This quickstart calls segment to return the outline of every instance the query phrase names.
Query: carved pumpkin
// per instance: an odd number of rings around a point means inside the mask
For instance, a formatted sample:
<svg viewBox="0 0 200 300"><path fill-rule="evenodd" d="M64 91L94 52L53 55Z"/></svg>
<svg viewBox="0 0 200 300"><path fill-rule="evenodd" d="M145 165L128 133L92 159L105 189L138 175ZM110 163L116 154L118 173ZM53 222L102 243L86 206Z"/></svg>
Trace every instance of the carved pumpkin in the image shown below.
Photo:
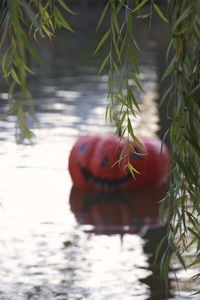
<svg viewBox="0 0 200 300"><path fill-rule="evenodd" d="M168 190L168 184L162 184L161 186L144 189L139 189L132 191L96 191L81 189L73 186L71 191L70 200L71 211L73 212L79 224L84 225L93 225L92 229L87 231L96 233L97 234L104 234L111 235L109 234L137 233L141 235L145 234L148 229L158 227L162 225L159 215L159 202L166 194Z"/></svg>
<svg viewBox="0 0 200 300"><path fill-rule="evenodd" d="M146 152L139 146L136 143L132 142L135 152L131 151L127 145L127 141L124 137L118 146L120 137L114 136L109 136L105 137L101 136L84 136L79 138L72 149L69 158L69 169L74 185L83 188L101 190L99 189L108 190L121 189L125 190L157 185L165 181L167 177L168 173L170 159L167 147L164 144L162 152L162 158L160 154L161 148L161 141L156 138L152 139L144 138L139 138L146 150ZM136 174L136 178L134 179L127 168L125 168L128 160L127 155L129 152L129 161L140 174ZM122 150L125 157L122 159L121 164L114 164L119 160Z"/></svg>

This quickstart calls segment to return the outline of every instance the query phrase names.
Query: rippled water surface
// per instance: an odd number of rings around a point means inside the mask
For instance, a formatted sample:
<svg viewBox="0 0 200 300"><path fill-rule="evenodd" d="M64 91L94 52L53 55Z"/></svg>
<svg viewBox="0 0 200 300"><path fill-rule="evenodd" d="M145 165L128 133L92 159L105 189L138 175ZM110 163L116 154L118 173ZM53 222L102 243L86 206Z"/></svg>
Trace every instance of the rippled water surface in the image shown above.
<svg viewBox="0 0 200 300"><path fill-rule="evenodd" d="M67 168L69 151L79 136L85 134L105 134L114 131L105 121L106 95L107 91L106 74L97 80L96 76L101 60L100 56L91 56L97 42L94 29L99 11L92 8L80 11L79 23L73 24L77 30L76 36L62 31L52 43L42 43L41 54L48 61L48 66L44 68L35 67L38 76L30 79L29 84L34 100L38 122L34 123L32 119L27 120L35 135L32 145L16 145L14 135L15 117L0 121L0 138L1 142L0 155L1 176L0 193L0 300L46 299L73 300L83 299L94 300L164 299L164 288L159 279L159 265L152 265L152 254L165 229L161 226L158 216L158 207L155 202L162 197L164 186L157 189L139 192L128 195L100 195L96 204L83 213L79 205L85 205L88 199L97 199L95 195L86 195L82 192L72 189L72 184ZM141 77L146 93L141 98L142 118L138 117L134 122L136 134L155 136L164 123L159 117L156 100L158 96L158 67L160 54L164 48L164 29L156 25L153 31L146 31L144 23L138 31L144 51L141 61ZM171 291L168 299L188 299L191 292L196 290L197 284L189 281L192 273L179 270L178 274L181 280L181 290L179 295L175 281L171 275ZM7 91L3 81L1 81L1 113L6 109ZM128 212L127 203L134 205L134 213ZM153 199L155 207L149 206L150 199Z"/></svg>

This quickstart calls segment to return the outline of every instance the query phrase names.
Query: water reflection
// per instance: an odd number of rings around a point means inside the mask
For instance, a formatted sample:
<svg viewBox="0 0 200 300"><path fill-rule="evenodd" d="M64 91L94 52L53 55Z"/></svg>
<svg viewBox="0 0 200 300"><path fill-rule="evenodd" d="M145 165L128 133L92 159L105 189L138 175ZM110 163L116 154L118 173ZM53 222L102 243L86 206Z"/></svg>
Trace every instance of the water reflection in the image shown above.
<svg viewBox="0 0 200 300"><path fill-rule="evenodd" d="M142 246L144 252L148 258L148 265L143 265L144 274L140 273L139 281L148 285L150 294L146 299L165 299L165 287L159 276L159 261L155 265L153 261L156 248L159 242L164 235L166 230L166 226L162 224L159 215L159 202L165 197L168 190L168 184L162 184L161 186L152 188L142 189L127 192L117 191L110 192L85 190L73 186L71 190L70 199L70 207L77 221L81 226L84 232L89 233L93 233L96 235L105 235L110 237L113 235L119 235L123 248L123 239L126 239L127 235L134 234L136 248L140 250L140 245L136 240L137 235L143 237L145 242ZM138 254L137 259L142 261L142 256ZM150 274L147 276L147 270Z"/></svg>
<svg viewBox="0 0 200 300"><path fill-rule="evenodd" d="M142 205L150 209L148 199L136 202L129 196L117 197L117 204L106 198L97 200L108 207L120 209L114 218L98 218L98 228L97 233L104 232L104 234L95 234L94 228L84 232L71 211L69 201L72 182L66 169L69 153L74 143L80 135L113 132L113 128L105 123L105 111L107 91L107 78L105 74L97 80L96 75L104 53L94 57L92 53L96 46L104 28L98 37L94 29L101 11L93 9L85 10L81 9L78 19L74 19L74 25L70 22L77 31L76 35L58 31L57 38L50 43L41 43L41 55L47 60L47 68L42 68L32 63L32 69L38 76L29 79L28 83L35 105L35 112L38 122L34 123L28 118L28 124L35 134L34 146L16 145L14 136L16 119L14 115L4 120L0 119L0 163L1 167L0 186L0 299L5 300L47 300L51 299L64 300L125 300L164 299L160 291L164 288L159 285L159 266L154 268L150 259L158 239L164 234L158 220L158 206L154 209L152 218L142 214ZM143 86L146 92L143 96L139 95L143 116L134 120L135 133L139 135L156 136L158 129L165 126L164 114L159 121L158 108L156 101L158 96L157 71L157 55L164 58L163 43L158 47L157 36L164 38L163 28L160 24L160 19L153 18L151 34L147 30L148 25L138 19L135 23L136 33L139 37L139 43L143 51L142 60L139 56L140 74ZM7 89L5 82L1 79L0 112L4 113L6 109ZM131 222L131 214L127 207L133 202L135 209L133 216L135 221ZM114 223L114 229L119 234L111 234L112 226L105 232L109 220ZM183 284L181 298L188 299L188 285L185 289ZM146 239L151 240L149 249ZM123 244L119 238L123 234ZM192 292L197 288L193 285ZM159 61L159 66L165 63ZM153 236L147 236L152 231ZM153 284L151 275L155 279ZM123 221L124 226L119 225ZM177 290L175 285L173 292ZM157 294L154 293L157 286Z"/></svg>
<svg viewBox="0 0 200 300"><path fill-rule="evenodd" d="M80 189L74 186L72 188L70 196L70 202L71 210L74 214L79 224L84 225L90 225L93 227L89 230L85 232L93 232L96 234L103 234L110 235L115 234L136 233L142 236L146 233L149 228L163 226L159 217L159 202L165 197L168 190L167 184L162 185L154 188L139 189L134 191L123 192L118 190L109 192L103 191L97 191Z"/></svg>

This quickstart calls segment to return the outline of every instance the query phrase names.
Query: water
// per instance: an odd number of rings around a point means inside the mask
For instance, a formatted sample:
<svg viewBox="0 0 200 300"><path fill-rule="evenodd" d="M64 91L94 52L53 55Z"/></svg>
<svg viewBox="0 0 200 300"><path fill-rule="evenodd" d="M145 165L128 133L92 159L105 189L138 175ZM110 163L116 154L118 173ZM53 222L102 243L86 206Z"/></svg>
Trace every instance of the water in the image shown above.
<svg viewBox="0 0 200 300"><path fill-rule="evenodd" d="M1 174L0 197L0 300L50 299L69 300L88 299L95 300L164 299L164 287L159 278L159 266L152 263L152 255L158 242L165 230L161 225L158 215L158 207L154 201L153 211L149 205L149 197L156 198L162 196L165 186L160 188L116 197L100 195L96 206L82 213L77 203L84 205L87 198L98 199L93 195L74 190L67 168L69 152L78 137L84 134L106 134L114 131L105 121L105 109L107 92L106 75L97 80L96 75L101 56L93 57L91 51L96 45L94 28L99 11L95 9L81 10L78 23L74 23L78 33L74 35L67 33L59 32L58 37L50 43L42 43L41 54L49 62L46 68L33 67L39 76L28 80L35 104L38 123L28 118L28 122L34 133L33 145L16 145L14 135L15 117L0 121L0 137L1 143L0 156ZM164 49L165 41L160 46L156 38L164 33L162 28L156 25L153 32L145 31L146 25L142 24L137 36L143 36L141 43L144 48L144 57L141 63L141 76L144 88L148 92L140 99L144 118L138 118L134 123L137 134L155 136L159 130L163 130L164 118L160 122L156 100L159 92L157 83L158 79L157 67L158 61L158 49ZM189 299L191 293L199 286L189 281L193 271L186 273L179 269L177 264L177 270L182 288L179 295L174 278L170 274L171 290L168 299ZM1 80L1 102L5 103L7 96L5 83ZM134 204L135 209L132 214L126 207L129 202ZM151 215L144 211L144 207L150 208ZM2 113L6 107L2 103L1 109ZM115 206L115 215L112 213Z"/></svg>

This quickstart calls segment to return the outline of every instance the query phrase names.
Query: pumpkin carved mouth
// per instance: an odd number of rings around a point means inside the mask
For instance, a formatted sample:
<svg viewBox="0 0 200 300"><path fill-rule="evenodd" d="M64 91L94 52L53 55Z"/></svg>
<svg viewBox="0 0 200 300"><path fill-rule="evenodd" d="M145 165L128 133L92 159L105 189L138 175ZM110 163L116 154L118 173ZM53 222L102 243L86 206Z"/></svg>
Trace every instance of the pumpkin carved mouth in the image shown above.
<svg viewBox="0 0 200 300"><path fill-rule="evenodd" d="M146 138L140 138L145 150L133 140L128 141L126 138L121 139L116 136L88 136L80 137L73 147L70 153L68 165L70 174L73 182L77 187L88 189L101 190L127 190L158 185L167 179L170 161L169 151L165 145L163 145L162 158L160 154L162 142L157 138L152 139ZM135 174L135 180L127 167L128 162L137 170L139 174ZM123 160L119 168L113 166L122 159Z"/></svg>
<svg viewBox="0 0 200 300"><path fill-rule="evenodd" d="M81 172L83 176L88 182L92 182L94 184L98 187L104 188L115 189L121 187L127 183L131 178L131 174L130 173L125 176L122 178L118 179L114 179L112 180L108 178L103 178L99 176L94 176L88 169L83 167L79 165Z"/></svg>

